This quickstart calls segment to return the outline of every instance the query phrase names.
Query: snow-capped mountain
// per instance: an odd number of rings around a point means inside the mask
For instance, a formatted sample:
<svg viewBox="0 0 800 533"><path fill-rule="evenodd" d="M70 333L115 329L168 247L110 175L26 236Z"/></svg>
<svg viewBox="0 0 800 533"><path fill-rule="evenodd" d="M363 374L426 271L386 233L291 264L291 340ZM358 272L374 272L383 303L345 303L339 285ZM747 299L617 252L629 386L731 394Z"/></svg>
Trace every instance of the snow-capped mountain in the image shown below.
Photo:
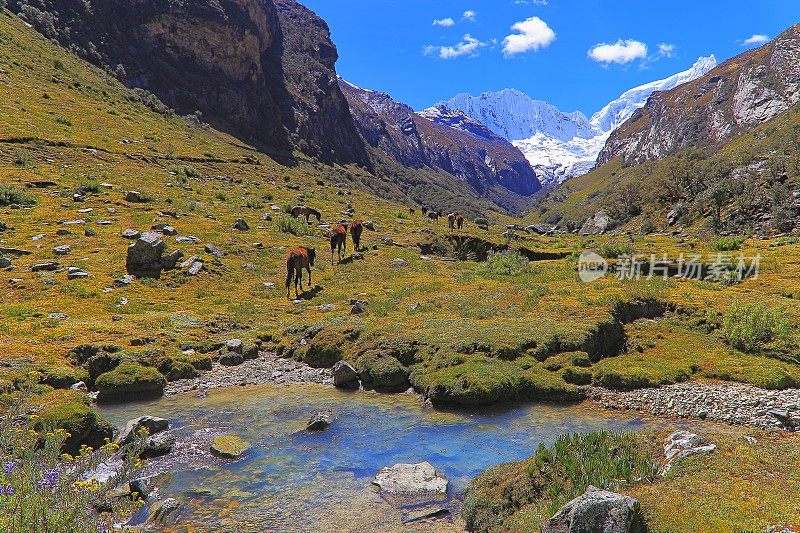
<svg viewBox="0 0 800 533"><path fill-rule="evenodd" d="M713 55L699 58L690 69L661 80L655 81L629 90L602 108L589 119L579 111L568 113L563 112L547 102L536 100L517 90L510 89L473 96L466 94L460 94L445 102L441 102L421 113L430 114L455 109L483 123L492 131L511 141L513 145L521 150L536 171L541 182L548 183L558 183L572 177L586 173L594 167L598 156L612 132L642 107L653 92L667 90L700 77L717 65L717 59Z"/></svg>

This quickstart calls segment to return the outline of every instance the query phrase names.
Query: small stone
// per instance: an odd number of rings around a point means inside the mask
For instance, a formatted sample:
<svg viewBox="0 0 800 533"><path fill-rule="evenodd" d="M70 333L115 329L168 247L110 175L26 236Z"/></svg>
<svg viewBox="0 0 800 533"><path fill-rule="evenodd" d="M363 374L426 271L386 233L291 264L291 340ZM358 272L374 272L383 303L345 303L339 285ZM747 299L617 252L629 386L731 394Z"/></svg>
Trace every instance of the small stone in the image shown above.
<svg viewBox="0 0 800 533"><path fill-rule="evenodd" d="M250 229L248 223L243 219L241 218L237 218L233 225L233 229L239 231L247 231Z"/></svg>
<svg viewBox="0 0 800 533"><path fill-rule="evenodd" d="M141 232L137 230L129 228L122 231L121 235L123 238L132 240L137 239L141 236Z"/></svg>
<svg viewBox="0 0 800 533"><path fill-rule="evenodd" d="M200 242L200 239L194 236L177 236L175 240L177 244L192 244Z"/></svg>
<svg viewBox="0 0 800 533"><path fill-rule="evenodd" d="M390 266L395 267L404 267L408 266L408 262L405 260L401 258L396 258L389 262Z"/></svg>
<svg viewBox="0 0 800 533"><path fill-rule="evenodd" d="M48 314L48 318L50 319L61 320L66 320L70 317L67 314L59 312L56 312Z"/></svg>
<svg viewBox="0 0 800 533"><path fill-rule="evenodd" d="M136 203L141 202L141 193L138 191L132 190L127 192L125 196L125 200L132 203Z"/></svg>
<svg viewBox="0 0 800 533"><path fill-rule="evenodd" d="M361 301L357 301L352 305L351 310L351 314L361 314L365 312L366 312L366 303Z"/></svg>
<svg viewBox="0 0 800 533"><path fill-rule="evenodd" d="M231 339L226 341L225 345L228 351L232 351L241 354L243 350L243 342L239 339Z"/></svg>
<svg viewBox="0 0 800 533"><path fill-rule="evenodd" d="M31 266L31 271L35 272L44 271L56 271L59 267L59 263L55 261L47 261L49 262L38 263Z"/></svg>
<svg viewBox="0 0 800 533"><path fill-rule="evenodd" d="M197 262L192 263L188 270L188 274L194 276L199 274L205 265L199 261L195 261Z"/></svg>
<svg viewBox="0 0 800 533"><path fill-rule="evenodd" d="M331 425L335 417L334 411L330 410L323 410L314 414L310 419L306 427L306 430L311 431L323 431Z"/></svg>
<svg viewBox="0 0 800 533"><path fill-rule="evenodd" d="M222 258L225 254L220 249L215 246L210 244L206 244L204 248L206 252L218 258Z"/></svg>

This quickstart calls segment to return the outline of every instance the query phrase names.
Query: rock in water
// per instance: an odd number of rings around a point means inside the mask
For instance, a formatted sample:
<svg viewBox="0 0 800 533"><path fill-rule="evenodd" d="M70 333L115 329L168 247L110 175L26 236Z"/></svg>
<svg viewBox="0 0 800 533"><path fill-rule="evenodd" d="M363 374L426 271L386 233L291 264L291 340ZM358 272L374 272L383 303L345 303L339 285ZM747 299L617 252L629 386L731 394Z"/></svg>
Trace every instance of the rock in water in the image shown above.
<svg viewBox="0 0 800 533"><path fill-rule="evenodd" d="M333 373L334 385L339 388L359 388L359 375L351 364L344 361L337 361L333 367Z"/></svg>
<svg viewBox="0 0 800 533"><path fill-rule="evenodd" d="M237 436L231 435L225 435L219 436L213 438L210 445L210 450L213 455L221 458L236 459L245 453L251 444Z"/></svg>
<svg viewBox="0 0 800 533"><path fill-rule="evenodd" d="M629 533L635 530L640 502L634 498L599 489L589 485L584 494L570 501L550 519L542 525L541 533Z"/></svg>
<svg viewBox="0 0 800 533"><path fill-rule="evenodd" d="M173 524L177 521L180 509L180 503L176 500L172 498L166 498L168 499L161 500L153 504L148 515L147 522L151 524L158 524L164 526Z"/></svg>
<svg viewBox="0 0 800 533"><path fill-rule="evenodd" d="M149 416L145 415L128 421L116 439L116 444L123 445L131 443L140 429L146 429L149 436L168 430L169 424L169 420L162 418Z"/></svg>
<svg viewBox="0 0 800 533"><path fill-rule="evenodd" d="M414 464L400 463L381 469L374 479L373 484L378 485L384 493L393 495L412 496L419 496L430 493L439 494L446 494L449 482L445 475L428 462Z"/></svg>
<svg viewBox="0 0 800 533"><path fill-rule="evenodd" d="M334 411L330 410L324 410L316 413L312 416L306 428L309 431L323 431L331 425L335 417Z"/></svg>
<svg viewBox="0 0 800 533"><path fill-rule="evenodd" d="M162 433L148 437L141 452L140 457L144 459L159 457L169 454L172 450L177 440L175 435Z"/></svg>

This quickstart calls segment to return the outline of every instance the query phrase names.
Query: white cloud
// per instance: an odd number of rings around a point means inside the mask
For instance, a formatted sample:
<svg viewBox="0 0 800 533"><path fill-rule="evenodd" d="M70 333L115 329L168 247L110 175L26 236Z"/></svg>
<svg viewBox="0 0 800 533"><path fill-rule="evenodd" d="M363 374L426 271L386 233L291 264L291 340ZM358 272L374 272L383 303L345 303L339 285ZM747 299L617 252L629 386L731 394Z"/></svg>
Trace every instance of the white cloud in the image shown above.
<svg viewBox="0 0 800 533"><path fill-rule="evenodd" d="M670 58L674 57L676 48L675 44L661 43L658 46L658 50L659 56L664 57Z"/></svg>
<svg viewBox="0 0 800 533"><path fill-rule="evenodd" d="M447 17L449 18L437 19L434 20L432 25L436 26L447 27L451 27L455 25L455 21L451 18Z"/></svg>
<svg viewBox="0 0 800 533"><path fill-rule="evenodd" d="M473 22L476 20L477 16L477 12L473 10L468 10L463 13L462 19L468 21Z"/></svg>
<svg viewBox="0 0 800 533"><path fill-rule="evenodd" d="M612 63L625 64L638 59L645 59L647 56L647 47L644 43L634 40L619 40L614 44L604 43L600 43L591 48L588 52L588 56L593 60L602 63L608 64Z"/></svg>
<svg viewBox="0 0 800 533"><path fill-rule="evenodd" d="M764 34L753 34L752 36L744 40L742 43L743 46L760 45L765 43L769 41L769 36Z"/></svg>
<svg viewBox="0 0 800 533"><path fill-rule="evenodd" d="M541 48L545 48L555 40L556 36L555 32L547 25L547 23L538 17L532 17L523 21L515 23L511 28L516 33L506 36L503 42L503 53L507 57L530 51L537 51Z"/></svg>
<svg viewBox="0 0 800 533"><path fill-rule="evenodd" d="M480 49L486 46L486 43L479 40L469 34L465 34L461 42L451 46L434 46L430 45L425 47L422 52L426 55L438 55L439 58L444 60L467 56L473 57L477 56Z"/></svg>

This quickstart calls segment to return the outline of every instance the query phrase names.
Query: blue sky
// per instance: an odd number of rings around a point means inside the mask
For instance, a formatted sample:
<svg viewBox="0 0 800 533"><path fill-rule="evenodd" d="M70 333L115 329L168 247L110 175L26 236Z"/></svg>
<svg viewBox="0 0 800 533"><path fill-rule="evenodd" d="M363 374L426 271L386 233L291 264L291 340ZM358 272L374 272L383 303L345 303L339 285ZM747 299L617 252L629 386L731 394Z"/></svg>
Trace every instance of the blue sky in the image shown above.
<svg viewBox="0 0 800 533"><path fill-rule="evenodd" d="M564 111L580 110L589 115L629 88L685 70L701 55L715 54L720 62L736 55L800 21L800 0L663 1L541 0L299 0L328 21L341 58L336 66L340 75L359 86L385 91L418 110L462 91L474 94L511 87L552 103Z"/></svg>

